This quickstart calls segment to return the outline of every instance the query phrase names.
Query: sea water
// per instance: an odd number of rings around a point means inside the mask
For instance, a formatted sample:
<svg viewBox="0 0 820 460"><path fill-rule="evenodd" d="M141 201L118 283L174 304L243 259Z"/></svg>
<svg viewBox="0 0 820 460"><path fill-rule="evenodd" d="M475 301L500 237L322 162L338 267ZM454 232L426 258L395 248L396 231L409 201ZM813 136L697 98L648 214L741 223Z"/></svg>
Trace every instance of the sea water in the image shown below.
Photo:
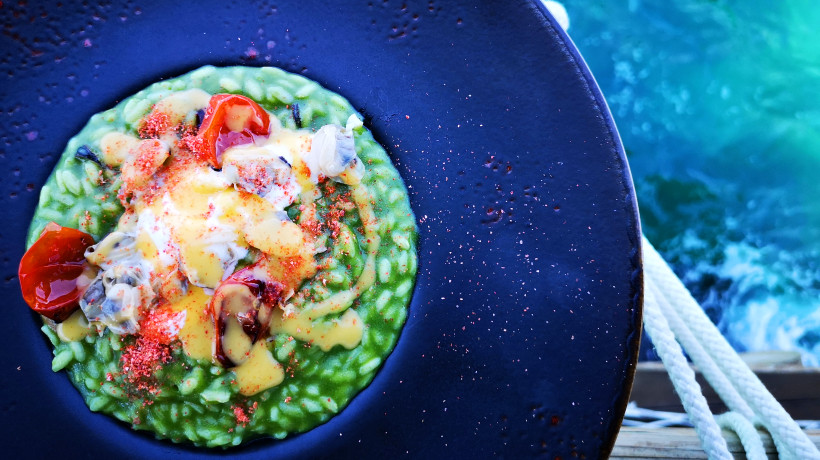
<svg viewBox="0 0 820 460"><path fill-rule="evenodd" d="M569 33L591 69L606 98L622 136L634 178L644 233L672 266L737 350L799 350L806 365L820 365L820 8L813 0L755 1L672 0L667 2L566 0L562 2L570 19ZM652 347L644 347L642 358L653 358Z"/></svg>

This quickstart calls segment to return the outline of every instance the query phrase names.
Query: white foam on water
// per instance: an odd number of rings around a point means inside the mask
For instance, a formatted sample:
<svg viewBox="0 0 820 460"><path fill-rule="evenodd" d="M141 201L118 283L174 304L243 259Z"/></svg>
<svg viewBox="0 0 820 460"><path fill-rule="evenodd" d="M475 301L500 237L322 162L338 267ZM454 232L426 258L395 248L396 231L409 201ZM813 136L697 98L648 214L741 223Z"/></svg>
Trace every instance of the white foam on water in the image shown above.
<svg viewBox="0 0 820 460"><path fill-rule="evenodd" d="M726 245L724 252L725 259L720 265L712 268L714 274L732 282L728 289L719 326L733 345L740 350L756 351L775 350L800 351L804 365L816 366L820 364L820 340L806 340L807 336L815 335L820 339L820 301L804 283L812 280L811 276L796 269L786 253L778 252L773 260L762 250L745 243L731 243Z"/></svg>

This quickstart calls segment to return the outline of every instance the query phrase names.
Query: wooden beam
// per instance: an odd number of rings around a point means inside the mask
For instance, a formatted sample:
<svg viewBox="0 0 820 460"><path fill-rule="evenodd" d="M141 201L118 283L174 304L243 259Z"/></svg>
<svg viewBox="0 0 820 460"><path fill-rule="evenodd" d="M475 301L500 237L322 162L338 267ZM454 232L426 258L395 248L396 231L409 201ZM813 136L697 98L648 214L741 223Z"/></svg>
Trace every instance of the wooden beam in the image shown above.
<svg viewBox="0 0 820 460"><path fill-rule="evenodd" d="M752 369L766 387L790 415L797 420L820 420L820 367L805 367L793 362L773 362L775 354L770 352L763 358L758 353L741 355L751 364ZM666 370L661 362L638 362L631 398L641 408L673 412L683 412L680 400L673 387ZM721 413L727 410L720 398L708 384L697 368L693 368L696 373L696 378L713 413Z"/></svg>
<svg viewBox="0 0 820 460"><path fill-rule="evenodd" d="M693 428L650 428L622 427L615 443L610 459L707 459L708 457L701 447L699 438ZM724 430L723 435L726 440L730 453L737 459L746 459L745 452L738 437L731 431ZM776 449L772 440L768 433L764 431L759 431L763 441L764 448L768 458L774 460L778 459ZM806 432L814 444L820 447L820 430L808 430Z"/></svg>

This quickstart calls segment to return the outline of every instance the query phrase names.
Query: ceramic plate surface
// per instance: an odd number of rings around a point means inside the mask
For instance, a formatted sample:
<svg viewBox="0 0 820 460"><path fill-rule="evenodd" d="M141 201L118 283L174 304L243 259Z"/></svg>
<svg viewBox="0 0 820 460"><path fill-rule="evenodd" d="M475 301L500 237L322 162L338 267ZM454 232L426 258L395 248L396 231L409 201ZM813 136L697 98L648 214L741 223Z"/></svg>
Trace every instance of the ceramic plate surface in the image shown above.
<svg viewBox="0 0 820 460"><path fill-rule="evenodd" d="M624 153L604 100L575 48L540 6L531 2L341 1L203 2L3 2L0 8L0 143L4 172L0 197L5 214L2 227L2 294L7 303L0 328L3 352L0 356L0 444L17 458L42 456L184 458L233 455L239 458L390 458L403 455L414 458L562 457L607 455L612 446L628 399L640 336L641 278L637 209ZM106 416L90 412L64 373L50 372L51 348L20 295L16 272L39 191L68 141L93 115L152 83L206 65L274 65L307 76L348 98L386 149L407 183L420 230L418 279L406 326L394 351L372 383L330 422L284 441L262 440L229 450L208 450L158 441Z"/></svg>

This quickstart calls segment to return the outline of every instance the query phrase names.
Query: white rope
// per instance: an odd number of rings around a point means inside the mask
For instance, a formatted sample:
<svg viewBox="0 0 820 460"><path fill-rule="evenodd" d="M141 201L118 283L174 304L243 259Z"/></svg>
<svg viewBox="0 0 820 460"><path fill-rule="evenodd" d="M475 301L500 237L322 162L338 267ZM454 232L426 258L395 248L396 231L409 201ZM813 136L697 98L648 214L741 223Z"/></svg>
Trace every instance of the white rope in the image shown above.
<svg viewBox="0 0 820 460"><path fill-rule="evenodd" d="M722 436L721 431L710 411L707 403L695 378L694 372L689 365L666 320L663 315L660 304L666 301L655 285L645 278L645 298L643 316L645 329L651 338L656 350L669 374L674 387L679 396L700 440L704 451L708 453L710 458L719 459L732 459L725 440Z"/></svg>
<svg viewBox="0 0 820 460"><path fill-rule="evenodd" d="M788 447L783 444L783 441L778 438L773 437L773 441L779 454L779 458L794 458L789 452ZM759 429L766 430L766 428L761 422L759 418L755 417L753 421L754 426Z"/></svg>
<svg viewBox="0 0 820 460"><path fill-rule="evenodd" d="M745 451L748 460L766 460L767 458L762 440L757 432L753 423L745 416L735 412L727 412L716 417L717 422L721 428L732 430L737 434Z"/></svg>
<svg viewBox="0 0 820 460"><path fill-rule="evenodd" d="M665 342L673 336L671 328L667 331L660 331L648 324L656 320L655 315L666 316L674 326L677 339L682 341L695 365L704 370L704 374L730 408L735 410L736 414L762 426L771 434L781 459L820 459L820 452L817 448L736 353L708 318L686 288L649 242L644 237L643 242L644 277L647 296L644 308L644 320L647 332L657 347L657 341ZM684 386L698 383L680 376L678 366L672 367L666 366L674 383L677 379ZM699 413L702 409L697 407L687 407L686 399L692 388L684 388L682 393L676 386L688 414L691 409ZM701 436L701 442L705 450L710 456L723 454L714 450ZM754 441L742 438L743 446ZM752 436L747 430L744 435ZM683 355L678 346L677 352ZM755 430L754 436L760 437ZM698 426L693 418L693 425Z"/></svg>
<svg viewBox="0 0 820 460"><path fill-rule="evenodd" d="M716 363L711 359L701 343L694 336L673 306L668 302L662 302L661 307L675 337L693 361L698 363L699 369L711 386L725 403L730 410L736 412L749 419L754 417L753 412L728 379L720 370Z"/></svg>

